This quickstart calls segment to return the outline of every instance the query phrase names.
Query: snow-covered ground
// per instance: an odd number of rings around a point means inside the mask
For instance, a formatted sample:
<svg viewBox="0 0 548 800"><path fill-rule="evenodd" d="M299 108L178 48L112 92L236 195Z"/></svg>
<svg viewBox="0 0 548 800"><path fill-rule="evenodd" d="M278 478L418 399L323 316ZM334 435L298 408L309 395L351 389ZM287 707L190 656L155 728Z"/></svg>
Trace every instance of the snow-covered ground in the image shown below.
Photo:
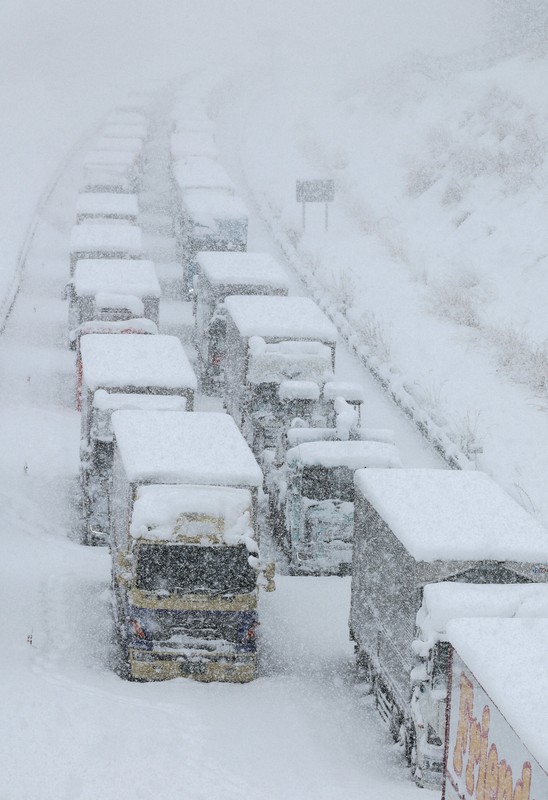
<svg viewBox="0 0 548 800"><path fill-rule="evenodd" d="M208 101L225 165L244 197L263 216L254 218L250 246L275 252L278 243L324 306L350 323L356 346L426 426L435 426L542 520L548 523L546 381L544 266L548 244L544 221L548 132L541 2L415 0L277 3L213 0L192 7L170 0L158 7L140 0L4 3L0 10L2 55L0 158L4 190L0 203L0 309L3 320L23 273L20 293L0 342L1 539L0 590L4 636L0 702L1 800L149 797L160 792L165 798L402 798L419 796L371 703L352 682L352 650L347 637L349 579L278 578L278 590L261 601L262 677L248 686L201 685L181 680L159 685L126 685L111 671L110 567L105 550L82 547L72 539L72 507L78 464L79 419L74 407L74 357L66 348L67 309L61 294L67 278L68 241L84 145L109 109L131 89L192 85ZM393 427L407 467L442 464L370 380L367 425ZM310 209L303 234L294 180L305 177L335 177L338 190L326 235L321 209ZM184 309L164 304L164 328L184 333ZM341 370L367 380L353 356L342 355ZM150 238L152 254L168 261L159 236ZM484 448L476 457L470 443Z"/></svg>
<svg viewBox="0 0 548 800"><path fill-rule="evenodd" d="M179 798L362 797L365 786L387 798L416 797L419 791L408 780L401 753L379 721L370 697L363 697L353 678L353 652L348 638L349 578L308 579L280 576L276 593L261 597L260 678L248 686L202 685L183 680L154 685L127 684L114 674L109 554L104 548L83 548L74 538L74 501L77 496L79 414L74 410L75 356L67 348L67 303L61 299L68 274L68 247L82 160L78 155L67 166L37 222L19 295L0 342L1 388L0 437L6 448L0 469L2 514L2 576L0 596L7 635L0 699L3 711L0 750L4 758L2 798L146 797L160 788L165 798ZM401 414L341 349L340 377L364 378L370 418L395 429L407 464L442 465ZM154 180L141 193L150 210L142 214L148 257L169 256L169 237L161 233L162 219L153 213ZM188 338L189 305L171 300L161 304L162 327ZM259 250L273 244L257 218L251 220L250 245Z"/></svg>

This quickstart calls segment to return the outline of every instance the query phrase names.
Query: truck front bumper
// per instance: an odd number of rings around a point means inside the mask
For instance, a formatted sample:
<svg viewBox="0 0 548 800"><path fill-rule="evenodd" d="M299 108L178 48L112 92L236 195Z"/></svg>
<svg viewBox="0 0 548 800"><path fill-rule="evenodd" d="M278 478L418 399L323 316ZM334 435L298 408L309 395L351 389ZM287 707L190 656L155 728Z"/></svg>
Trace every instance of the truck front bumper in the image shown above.
<svg viewBox="0 0 548 800"><path fill-rule="evenodd" d="M175 653L163 653L130 648L129 653L129 666L131 678L135 680L148 681L157 681L168 680L179 677L185 677L204 682L223 682L242 683L251 681L256 677L257 663L257 657L255 652L204 656L200 654L194 655L182 655Z"/></svg>

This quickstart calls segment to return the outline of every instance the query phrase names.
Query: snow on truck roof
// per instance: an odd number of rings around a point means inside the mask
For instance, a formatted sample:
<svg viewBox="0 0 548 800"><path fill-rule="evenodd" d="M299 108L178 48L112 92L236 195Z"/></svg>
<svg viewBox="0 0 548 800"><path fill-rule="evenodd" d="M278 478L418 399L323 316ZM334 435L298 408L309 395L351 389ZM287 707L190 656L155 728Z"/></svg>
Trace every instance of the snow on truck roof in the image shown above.
<svg viewBox="0 0 548 800"><path fill-rule="evenodd" d="M117 136L113 137L103 135L96 139L94 145L94 151L100 151L104 150L111 151L118 151L129 152L133 154L139 154L141 151L144 143L140 137L121 137Z"/></svg>
<svg viewBox="0 0 548 800"><path fill-rule="evenodd" d="M83 323L74 330L70 332L71 339L74 340L80 336L95 334L101 335L108 334L121 334L125 335L132 334L139 334L154 335L158 333L157 325L151 320L147 318L134 318L126 320L91 320Z"/></svg>
<svg viewBox="0 0 548 800"><path fill-rule="evenodd" d="M83 160L84 167L89 167L118 165L126 167L130 167L134 165L136 156L134 152L123 150L106 150L105 149L88 151Z"/></svg>
<svg viewBox="0 0 548 800"><path fill-rule="evenodd" d="M358 402L363 403L365 399L364 391L363 387L356 383L343 381L330 381L325 383L322 393L325 400L334 400L338 397L343 397L347 402L354 403Z"/></svg>
<svg viewBox="0 0 548 800"><path fill-rule="evenodd" d="M320 396L320 389L318 385L315 381L303 380L286 379L282 380L278 388L278 397L282 400L304 400L317 401Z"/></svg>
<svg viewBox="0 0 548 800"><path fill-rule="evenodd" d="M126 122L120 123L109 123L104 125L100 130L100 132L103 136L113 138L139 138L142 142L147 136L147 130L146 125L142 123Z"/></svg>
<svg viewBox="0 0 548 800"><path fill-rule="evenodd" d="M194 221L205 218L209 221L214 220L228 220L248 218L248 210L240 198L223 192L207 189L192 189L184 193L183 203L186 211Z"/></svg>
<svg viewBox="0 0 548 800"><path fill-rule="evenodd" d="M130 255L136 256L141 254L142 248L142 234L141 227L129 224L109 224L81 223L72 227L70 239L70 251L74 253L83 252L126 252Z"/></svg>
<svg viewBox="0 0 548 800"><path fill-rule="evenodd" d="M139 112L119 110L118 111L114 111L109 114L105 121L105 125L141 125L146 127L147 120L145 115Z"/></svg>
<svg viewBox="0 0 548 800"><path fill-rule="evenodd" d="M254 336L269 338L317 340L323 342L335 343L337 339L337 331L335 327L316 304L310 298L302 297L258 296L230 296L225 301L225 306L241 336L249 337Z"/></svg>
<svg viewBox="0 0 548 800"><path fill-rule="evenodd" d="M138 200L135 194L118 193L108 192L83 192L78 194L76 205L76 211L77 215L85 214L102 215L116 215L137 216L138 212Z"/></svg>
<svg viewBox="0 0 548 800"><path fill-rule="evenodd" d="M262 473L250 449L231 416L216 412L194 412L186 414L166 411L118 411L113 414L113 426L120 455L129 481L143 483L176 483L257 487L262 484Z"/></svg>
<svg viewBox="0 0 548 800"><path fill-rule="evenodd" d="M470 618L449 621L447 628L448 638L467 666L522 742L543 769L548 770L548 673L546 666L548 662L548 619L501 618L495 619Z"/></svg>
<svg viewBox="0 0 548 800"><path fill-rule="evenodd" d="M285 385L285 389L291 391L287 383L288 379L294 387L296 382L300 384L313 382L317 384L333 378L332 365L332 354L330 346L316 341L305 340L293 341L281 341L273 343L268 343L261 337L255 336L249 338L249 360L247 368L247 379L249 383L254 384L276 383ZM316 393L319 395L319 386Z"/></svg>
<svg viewBox="0 0 548 800"><path fill-rule="evenodd" d="M355 478L356 487L378 512L410 554L418 560L430 562L436 560L477 560L516 561L524 563L548 562L548 531L538 523L492 479L483 472L424 469L405 469L395 471L369 470L357 471Z"/></svg>
<svg viewBox="0 0 548 800"><path fill-rule="evenodd" d="M90 334L81 338L80 345L82 360L83 378L88 388L92 391L101 388L144 387L158 387L173 389L187 389L196 390L197 382L193 369L181 343L177 337L165 335L147 336L129 333L123 335L101 334Z"/></svg>
<svg viewBox="0 0 548 800"><path fill-rule="evenodd" d="M191 526L187 529L181 517L186 514L206 515L223 521L222 529L217 529L215 538L229 544L239 544L242 540L242 532L253 540L253 529L251 525L252 500L250 490L223 486L161 485L141 486L137 489L130 528L131 535L135 538L167 541L186 536L196 536L196 529ZM252 550L257 551L256 542L252 540Z"/></svg>
<svg viewBox="0 0 548 800"><path fill-rule="evenodd" d="M115 309L123 309L130 312L133 318L144 317L144 304L141 298L133 294L126 294L110 292L98 292L94 299L95 307L101 311Z"/></svg>
<svg viewBox="0 0 548 800"><path fill-rule="evenodd" d="M94 296L99 292L103 291L121 294L130 294L140 297L160 297L161 291L154 265L152 261L136 259L81 259L77 261L72 282L75 291L78 296Z"/></svg>
<svg viewBox="0 0 548 800"><path fill-rule="evenodd" d="M190 156L206 156L213 159L218 158L218 149L216 145L212 134L205 131L196 131L189 130L185 131L179 131L172 134L170 141L172 157L176 160L183 159Z"/></svg>
<svg viewBox="0 0 548 800"><path fill-rule="evenodd" d="M287 273L277 261L268 253L242 252L228 252L202 251L197 254L196 259L202 272L211 285L218 286L223 285L266 286L287 291L289 287L289 281Z"/></svg>
<svg viewBox="0 0 548 800"><path fill-rule="evenodd" d="M345 467L354 470L366 467L391 468L401 468L401 460L397 449L394 445L377 442L351 441L316 441L302 443L288 450L286 456L287 464L298 462L305 466L338 467Z"/></svg>
<svg viewBox="0 0 548 800"><path fill-rule="evenodd" d="M235 194L235 186L224 169L213 159L202 156L194 156L175 161L173 165L173 173L176 183L182 192L191 189L221 189L231 194Z"/></svg>
<svg viewBox="0 0 548 800"><path fill-rule="evenodd" d="M98 389L93 396L93 407L101 411L130 410L146 410L153 409L176 410L181 411L186 410L187 398L175 395L140 394L136 393L110 393L103 389Z"/></svg>
<svg viewBox="0 0 548 800"><path fill-rule="evenodd" d="M476 584L445 581L440 583L430 584L424 587L422 605L417 615L417 626L423 641L418 642L414 649L424 655L424 642L429 648L437 641L446 639L447 624L451 619L477 617L548 617L548 585L540 583L494 584Z"/></svg>

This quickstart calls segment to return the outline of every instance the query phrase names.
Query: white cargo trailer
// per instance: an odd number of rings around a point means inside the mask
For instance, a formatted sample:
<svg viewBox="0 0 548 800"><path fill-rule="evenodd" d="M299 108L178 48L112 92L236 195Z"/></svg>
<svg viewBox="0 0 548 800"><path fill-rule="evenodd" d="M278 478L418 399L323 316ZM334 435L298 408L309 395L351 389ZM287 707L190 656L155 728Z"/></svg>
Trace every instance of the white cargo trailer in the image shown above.
<svg viewBox="0 0 548 800"><path fill-rule="evenodd" d="M473 584L447 581L424 586L422 604L417 616L417 636L413 643L413 651L416 656L416 664L411 673L412 685L411 711L415 730L416 754L416 772L422 784L440 789L442 781L443 749L446 732L446 700L449 676L449 644L447 638L447 629L451 620L472 617L528 618L535 617L548 617L548 583L506 584Z"/></svg>
<svg viewBox="0 0 548 800"><path fill-rule="evenodd" d="M380 713L388 721L394 737L403 737L407 756L415 772L417 751L412 711L412 671L417 663L412 647L415 636L416 615L421 605L424 587L433 582L454 581L473 583L520 583L548 581L548 538L546 530L488 476L481 472L419 469L389 470L368 469L356 472L355 521L350 620L350 634L355 643L358 666L372 686Z"/></svg>
<svg viewBox="0 0 548 800"><path fill-rule="evenodd" d="M469 619L455 620L449 623L447 633L452 646L450 673L449 713L446 737L443 800L540 800L548 797L548 704L548 619Z"/></svg>

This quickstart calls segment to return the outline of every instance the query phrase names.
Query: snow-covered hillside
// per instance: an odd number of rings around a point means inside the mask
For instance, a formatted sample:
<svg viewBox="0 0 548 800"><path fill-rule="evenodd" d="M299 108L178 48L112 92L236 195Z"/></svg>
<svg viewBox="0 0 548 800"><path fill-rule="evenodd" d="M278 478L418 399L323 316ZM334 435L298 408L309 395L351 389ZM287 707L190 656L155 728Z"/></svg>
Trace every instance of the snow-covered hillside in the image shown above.
<svg viewBox="0 0 548 800"><path fill-rule="evenodd" d="M279 578L277 593L262 600L262 677L248 686L205 686L180 680L160 685L124 684L111 669L110 563L104 549L80 547L72 538L71 507L78 467L79 416L73 407L74 358L66 348L66 306L62 297L82 152L104 115L130 91L187 85L207 101L224 164L254 213L254 248L279 250L390 390L451 455L487 471L547 525L548 358L544 286L548 236L545 232L548 125L544 80L548 58L543 49L546 15L539 0L387 0L301 1L214 0L190 5L173 0L154 5L144 0L5 1L0 10L2 54L0 157L4 190L0 204L0 328L22 286L0 343L1 482L0 595L5 634L0 731L0 800L164 797L209 800L224 798L417 798L425 795L408 781L401 754L352 680L353 651L348 640L349 579ZM338 189L325 234L322 208L309 208L304 233L294 182L303 177L334 177ZM413 444L402 426L398 444L421 465L437 457ZM164 305L164 330L180 330L184 324ZM371 424L381 424L382 403L371 400ZM360 369L345 355L345 369Z"/></svg>

